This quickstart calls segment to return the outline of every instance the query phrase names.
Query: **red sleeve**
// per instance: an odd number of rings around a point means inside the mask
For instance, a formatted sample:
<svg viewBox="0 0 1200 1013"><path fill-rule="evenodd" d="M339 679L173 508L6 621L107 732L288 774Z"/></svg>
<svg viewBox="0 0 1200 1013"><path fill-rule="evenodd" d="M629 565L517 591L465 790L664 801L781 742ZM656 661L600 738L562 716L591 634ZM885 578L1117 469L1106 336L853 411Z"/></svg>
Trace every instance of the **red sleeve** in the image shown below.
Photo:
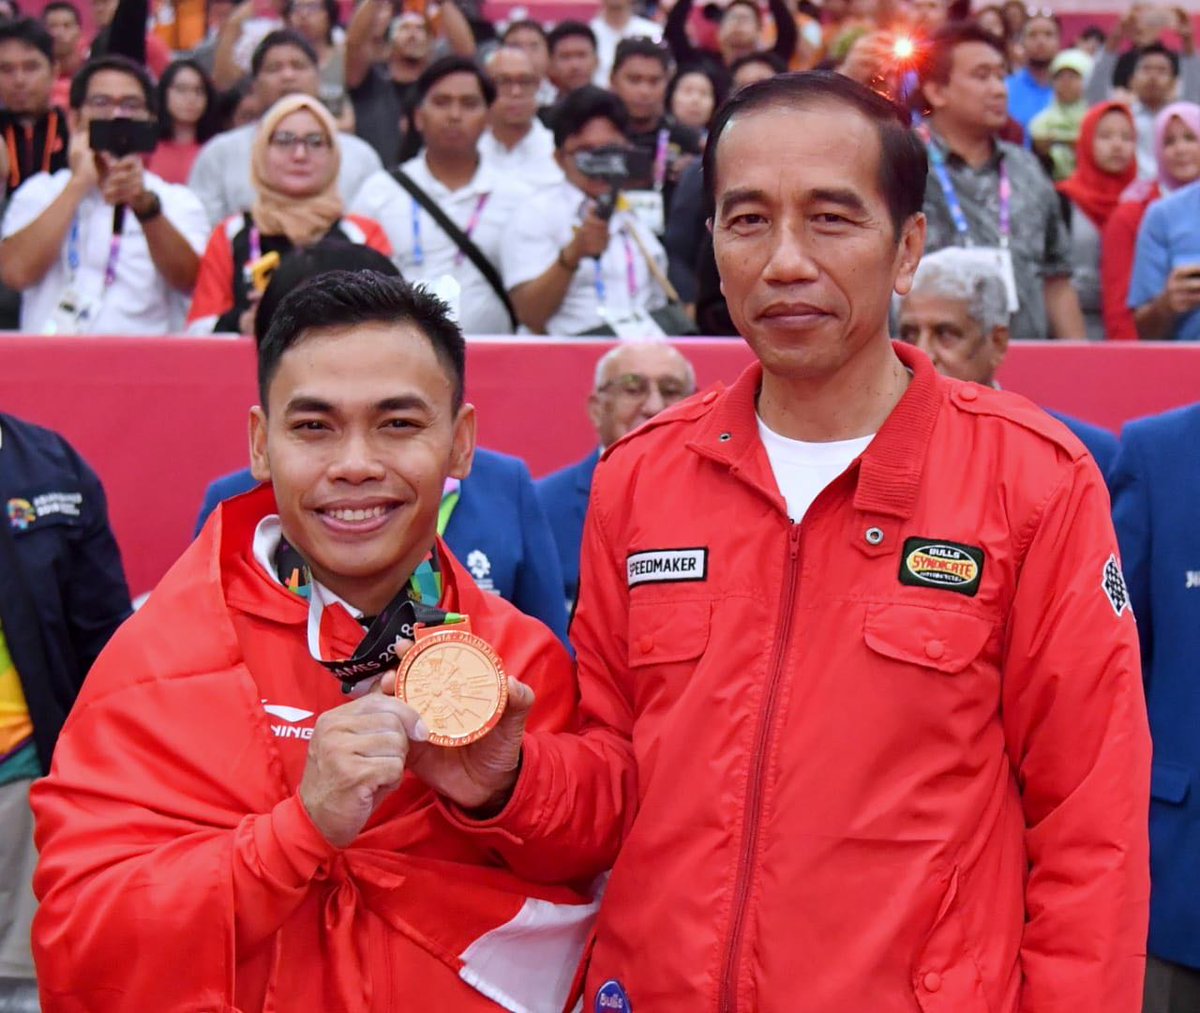
<svg viewBox="0 0 1200 1013"><path fill-rule="evenodd" d="M220 316L234 309L232 249L225 222L221 222L213 232L201 261L187 322L189 329L198 322L210 319L215 323ZM209 332L215 328L208 326Z"/></svg>
<svg viewBox="0 0 1200 1013"><path fill-rule="evenodd" d="M1118 550L1103 480L1090 456L1082 455L1048 499L1030 536L1012 605L1005 644L1001 711L1007 749L1021 795L1029 869L1020 957L1022 973L1021 1013L1069 1013L1080 1010L1139 1011L1149 909L1149 794L1151 746L1141 680L1137 629L1120 574Z"/></svg>
<svg viewBox="0 0 1200 1013"><path fill-rule="evenodd" d="M393 250L387 237L381 225L373 219L357 215L347 215L346 217L357 225L362 230L364 235L363 244L389 257L393 256Z"/></svg>
<svg viewBox="0 0 1200 1013"><path fill-rule="evenodd" d="M1105 332L1108 340L1137 340L1138 336L1133 313L1127 304L1133 266L1138 228L1147 206L1141 202L1127 202L1117 206L1106 224L1102 234L1101 261L1101 286Z"/></svg>

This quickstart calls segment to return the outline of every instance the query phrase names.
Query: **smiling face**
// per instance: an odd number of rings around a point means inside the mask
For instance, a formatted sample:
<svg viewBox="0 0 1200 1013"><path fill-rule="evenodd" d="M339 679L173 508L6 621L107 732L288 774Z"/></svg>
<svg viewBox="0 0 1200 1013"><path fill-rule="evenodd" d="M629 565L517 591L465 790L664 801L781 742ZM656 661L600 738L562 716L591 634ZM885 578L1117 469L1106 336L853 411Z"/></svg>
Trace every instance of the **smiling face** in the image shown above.
<svg viewBox="0 0 1200 1013"><path fill-rule="evenodd" d="M814 379L834 373L870 343L888 341L887 322L891 291L907 292L924 243L924 218L918 215L906 222L897 238L879 182L880 138L875 125L860 113L839 103L823 102L803 109L764 108L736 116L718 138L713 231L714 249L723 291L734 323L770 374L797 379Z"/></svg>
<svg viewBox="0 0 1200 1013"><path fill-rule="evenodd" d="M295 197L309 196L322 190L330 181L333 175L333 155L332 142L320 120L308 110L300 109L282 118L273 130L268 144L266 164L267 176L271 183L284 194Z"/></svg>
<svg viewBox="0 0 1200 1013"><path fill-rule="evenodd" d="M1100 117L1093 140L1093 154L1097 166L1101 171L1113 175L1119 175L1128 169L1136 155L1136 137L1132 121L1128 115L1121 111L1114 110Z"/></svg>
<svg viewBox="0 0 1200 1013"><path fill-rule="evenodd" d="M428 337L412 324L377 323L307 334L284 353L268 389L267 411L257 407L251 413L252 472L257 480L272 482L284 534L309 564L316 579L351 604L373 615L393 598L432 546L446 476L466 478L475 446L474 409L469 405L453 410L453 383Z"/></svg>

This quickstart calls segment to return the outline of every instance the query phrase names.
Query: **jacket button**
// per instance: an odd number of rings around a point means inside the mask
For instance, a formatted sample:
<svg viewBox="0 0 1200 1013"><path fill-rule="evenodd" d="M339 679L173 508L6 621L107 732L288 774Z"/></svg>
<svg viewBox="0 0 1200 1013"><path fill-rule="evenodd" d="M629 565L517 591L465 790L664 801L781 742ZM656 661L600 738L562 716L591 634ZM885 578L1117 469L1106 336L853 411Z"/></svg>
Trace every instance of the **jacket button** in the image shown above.
<svg viewBox="0 0 1200 1013"><path fill-rule="evenodd" d="M711 391L702 397L702 403L706 404L710 404L715 401L718 395L718 391Z"/></svg>
<svg viewBox="0 0 1200 1013"><path fill-rule="evenodd" d="M933 660L937 660L943 657L945 653L945 647L942 641L936 640L931 640L925 644L925 652L928 657Z"/></svg>
<svg viewBox="0 0 1200 1013"><path fill-rule="evenodd" d="M973 401L977 398L978 394L977 390L971 385L965 385L960 388L958 393L961 400L969 402Z"/></svg>
<svg viewBox="0 0 1200 1013"><path fill-rule="evenodd" d="M641 653L646 654L650 653L652 651L655 642L653 636L649 635L642 635L638 641L638 648Z"/></svg>
<svg viewBox="0 0 1200 1013"><path fill-rule="evenodd" d="M941 981L941 976L936 972L930 972L926 973L923 977L922 984L925 989L930 992L936 992L940 989Z"/></svg>

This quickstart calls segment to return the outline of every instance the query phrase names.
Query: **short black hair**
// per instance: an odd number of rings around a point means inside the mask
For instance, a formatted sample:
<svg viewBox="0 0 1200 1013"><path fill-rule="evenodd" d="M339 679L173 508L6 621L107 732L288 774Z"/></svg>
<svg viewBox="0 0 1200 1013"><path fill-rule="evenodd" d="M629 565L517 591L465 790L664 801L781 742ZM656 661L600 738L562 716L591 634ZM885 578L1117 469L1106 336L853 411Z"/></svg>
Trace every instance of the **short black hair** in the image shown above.
<svg viewBox="0 0 1200 1013"><path fill-rule="evenodd" d="M158 113L157 96L153 82L145 67L124 56L112 54L90 59L72 78L69 93L69 105L72 110L79 111L84 105L91 79L95 74L105 71L113 71L123 73L137 80L141 87L149 114L156 118Z"/></svg>
<svg viewBox="0 0 1200 1013"><path fill-rule="evenodd" d="M465 73L475 77L480 86L486 105L490 107L496 99L496 89L494 84L473 60L455 55L448 55L435 60L420 74L415 84L415 105L419 106L423 103L429 92L438 82L451 75L459 73Z"/></svg>
<svg viewBox="0 0 1200 1013"><path fill-rule="evenodd" d="M973 22L951 22L938 29L930 36L918 65L918 75L920 86L930 82L945 84L949 82L953 66L954 52L959 46L970 43L979 43L992 47L1006 62L1008 56L1004 41Z"/></svg>
<svg viewBox="0 0 1200 1013"><path fill-rule="evenodd" d="M258 346L258 377L260 402L265 412L268 402L268 390L284 354L313 331L366 324L411 324L427 337L451 381L453 410L457 412L463 403L465 379L465 339L443 302L420 286L413 286L397 277L387 277L372 270L358 271L337 270L317 275L288 292L274 311L271 322Z"/></svg>
<svg viewBox="0 0 1200 1013"><path fill-rule="evenodd" d="M1102 43L1106 41L1107 36L1103 29L1097 25L1093 23L1084 28L1079 37L1082 40L1092 39Z"/></svg>
<svg viewBox="0 0 1200 1013"><path fill-rule="evenodd" d="M79 8L69 0L52 0L42 9L41 16L43 23L48 15L56 11L64 11L70 13L74 18L77 24L82 24Z"/></svg>
<svg viewBox="0 0 1200 1013"><path fill-rule="evenodd" d="M716 181L717 151L726 126L736 117L771 108L804 109L823 104L836 104L847 107L868 119L876 128L880 142L878 185L887 205L897 240L905 222L922 210L928 169L928 158L924 144L911 128L905 111L874 91L836 72L810 71L782 74L750 85L729 98L717 113L703 157L704 179L708 208L714 207Z"/></svg>
<svg viewBox="0 0 1200 1013"><path fill-rule="evenodd" d="M638 57L652 59L659 63L665 73L669 74L671 66L670 54L663 46L646 37L633 37L620 40L616 48L611 72L614 76L626 60Z"/></svg>
<svg viewBox="0 0 1200 1013"><path fill-rule="evenodd" d="M1177 77L1179 73L1179 59L1178 54L1160 42L1156 41L1139 48L1133 61L1133 71L1136 72L1137 67L1143 58L1149 55L1163 55L1170 63L1172 68L1173 76Z"/></svg>
<svg viewBox="0 0 1200 1013"><path fill-rule="evenodd" d="M740 69L746 66L756 64L763 64L767 66L777 75L787 72L787 65L784 60L775 53L767 50L763 50L750 53L737 58L729 67L729 75L731 82Z"/></svg>
<svg viewBox="0 0 1200 1013"><path fill-rule="evenodd" d="M561 149L567 140L584 129L589 122L596 119L608 119L623 135L628 125L628 112L622 100L611 92L593 85L586 85L568 93L552 110L552 127L555 149Z"/></svg>
<svg viewBox="0 0 1200 1013"><path fill-rule="evenodd" d="M42 54L52 66L54 62L53 53L53 39L38 19L23 17L6 23L0 23L0 42L15 41L20 42Z"/></svg>
<svg viewBox="0 0 1200 1013"><path fill-rule="evenodd" d="M544 42L549 46L548 35L543 25L535 20L526 18L517 20L510 23L505 29L501 37L502 44L508 44L509 37L514 33L520 30L532 30L539 34Z"/></svg>
<svg viewBox="0 0 1200 1013"><path fill-rule="evenodd" d="M251 76L257 79L268 54L273 49L285 46L292 46L302 51L315 68L319 65L319 59L312 45L299 33L291 29L284 28L271 31L260 42L254 51L251 60Z"/></svg>
<svg viewBox="0 0 1200 1013"><path fill-rule="evenodd" d="M172 61L164 71L158 85L160 138L170 141L174 139L174 126L169 110L168 93L179 73L188 68L200 76L205 95L205 109L195 128L196 142L202 145L222 130L222 110L217 91L209 75L202 65L192 58L179 58Z"/></svg>
<svg viewBox="0 0 1200 1013"><path fill-rule="evenodd" d="M326 41L332 42L335 29L340 28L340 12L337 0L322 0L328 24ZM290 20L294 6L295 0L285 0L283 11L284 17Z"/></svg>
<svg viewBox="0 0 1200 1013"><path fill-rule="evenodd" d="M564 20L555 26L546 36L549 52L552 54L559 43L569 38L578 37L587 40L594 51L598 49L596 37L594 31L585 23L573 20Z"/></svg>
<svg viewBox="0 0 1200 1013"><path fill-rule="evenodd" d="M720 14L723 21L725 15L737 6L744 6L751 10L755 17L756 22L761 25L763 20L762 12L754 0L731 0Z"/></svg>
<svg viewBox="0 0 1200 1013"><path fill-rule="evenodd" d="M336 271L372 271L388 277L400 277L400 272L391 258L364 244L353 243L343 239L326 238L307 248L295 248L284 256L260 299L255 317L255 340L260 345L264 340L280 303L292 290L318 276Z"/></svg>

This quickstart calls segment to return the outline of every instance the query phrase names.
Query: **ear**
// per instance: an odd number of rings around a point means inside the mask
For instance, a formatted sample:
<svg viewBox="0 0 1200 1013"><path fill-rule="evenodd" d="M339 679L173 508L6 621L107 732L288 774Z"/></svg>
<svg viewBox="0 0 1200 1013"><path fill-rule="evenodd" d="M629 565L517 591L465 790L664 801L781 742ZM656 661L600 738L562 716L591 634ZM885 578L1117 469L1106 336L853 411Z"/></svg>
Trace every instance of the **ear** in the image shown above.
<svg viewBox="0 0 1200 1013"><path fill-rule="evenodd" d="M470 474L476 445L477 414L474 405L466 403L459 409L454 423L449 472L449 477L464 479Z"/></svg>
<svg viewBox="0 0 1200 1013"><path fill-rule="evenodd" d="M1001 324L992 330L989 340L989 355L990 363L993 374L998 371L1005 359L1010 339L1009 327Z"/></svg>
<svg viewBox="0 0 1200 1013"><path fill-rule="evenodd" d="M556 147L553 154L553 158L560 169L565 173L567 166L567 162L566 157L562 151Z"/></svg>
<svg viewBox="0 0 1200 1013"><path fill-rule="evenodd" d="M924 251L927 227L926 216L922 213L917 213L909 218L903 226L897 252L896 275L893 287L895 293L901 296L907 295L911 290L914 276Z"/></svg>
<svg viewBox="0 0 1200 1013"><path fill-rule="evenodd" d="M255 406L250 410L249 423L249 434L251 473L258 482L271 482L271 472L267 447L267 437L268 421L264 409L260 406Z"/></svg>
<svg viewBox="0 0 1200 1013"><path fill-rule="evenodd" d="M920 86L921 93L929 107L935 112L945 105L945 99L946 85L932 80Z"/></svg>
<svg viewBox="0 0 1200 1013"><path fill-rule="evenodd" d="M600 394L594 391L589 396L587 402L587 411L588 417L594 429L599 431L602 420L603 412L603 408Z"/></svg>
<svg viewBox="0 0 1200 1013"><path fill-rule="evenodd" d="M422 108L419 105L412 113L413 124L416 130L423 134L425 130L425 119Z"/></svg>

